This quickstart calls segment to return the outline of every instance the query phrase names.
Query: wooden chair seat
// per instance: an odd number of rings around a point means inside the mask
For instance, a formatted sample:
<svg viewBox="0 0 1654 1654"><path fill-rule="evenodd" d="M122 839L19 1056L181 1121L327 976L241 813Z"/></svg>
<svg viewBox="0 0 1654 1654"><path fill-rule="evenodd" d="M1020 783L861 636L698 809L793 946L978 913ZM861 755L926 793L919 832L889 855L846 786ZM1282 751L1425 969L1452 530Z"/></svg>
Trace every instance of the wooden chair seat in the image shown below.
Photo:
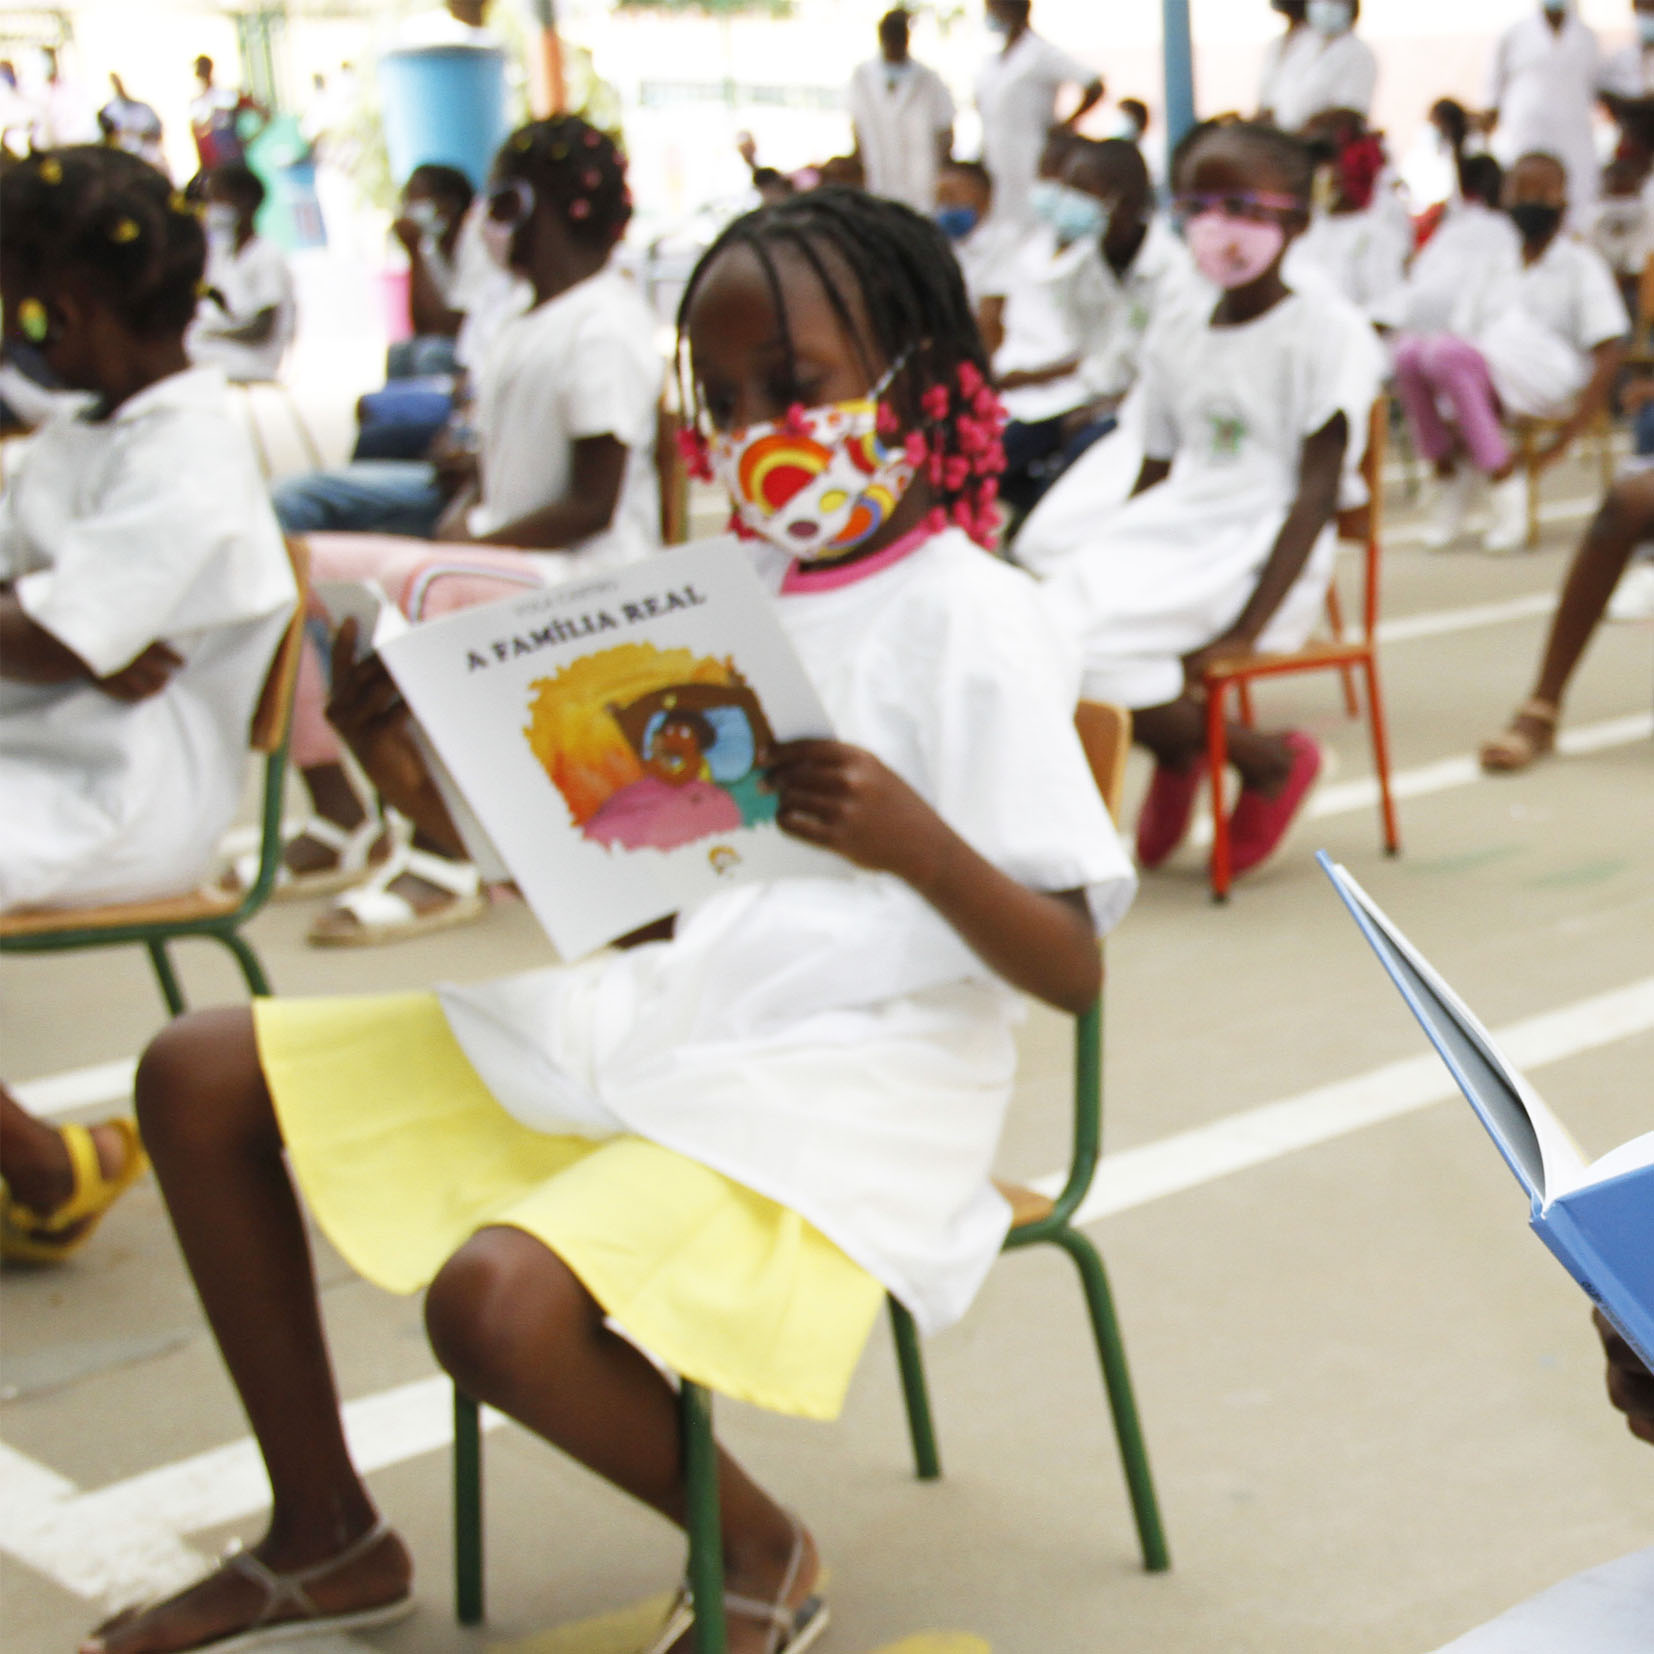
<svg viewBox="0 0 1654 1654"><path fill-rule="evenodd" d="M237 909L240 895L205 888L192 893L141 902L82 909L41 909L0 915L0 937L7 938L64 931L104 931L126 927L179 926L221 918Z"/></svg>
<svg viewBox="0 0 1654 1654"><path fill-rule="evenodd" d="M995 1179L995 1187L1012 1207L1012 1230L1025 1228L1049 1218L1055 1210L1055 1200L1026 1186Z"/></svg>

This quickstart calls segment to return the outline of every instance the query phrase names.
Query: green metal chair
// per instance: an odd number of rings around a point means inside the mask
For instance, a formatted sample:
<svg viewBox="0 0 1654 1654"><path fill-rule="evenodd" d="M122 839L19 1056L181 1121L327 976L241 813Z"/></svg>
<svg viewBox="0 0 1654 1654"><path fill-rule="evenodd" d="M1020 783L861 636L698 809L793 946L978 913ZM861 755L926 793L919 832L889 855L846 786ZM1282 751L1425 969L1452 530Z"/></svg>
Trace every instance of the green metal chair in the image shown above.
<svg viewBox="0 0 1654 1654"><path fill-rule="evenodd" d="M1044 1243L1060 1246L1074 1261L1084 1289L1134 1513L1145 1569L1158 1572L1170 1565L1121 1336L1104 1267L1093 1242L1070 1221L1089 1192L1101 1149L1101 999L1077 1019L1075 1038L1075 1125L1073 1154L1066 1185L1054 1199L1015 1185L997 1185L1012 1205L1013 1225L1004 1244L1007 1251ZM695 1605L697 1654L726 1654L722 1553L711 1394L698 1384L680 1382L678 1407L687 1496L688 1584ZM463 1625L478 1624L484 1613L480 1417L477 1403L456 1388L454 1395L454 1531L456 1616ZM889 1307L918 1478L931 1481L941 1473L916 1324L907 1310L891 1297ZM1100 791L1116 816L1131 728L1129 711L1085 702L1075 720Z"/></svg>
<svg viewBox="0 0 1654 1654"><path fill-rule="evenodd" d="M168 951L170 942L197 937L213 939L232 952L253 995L266 996L271 991L260 961L240 930L265 904L273 888L283 852L281 825L292 703L302 648L308 559L301 541L287 542L300 592L294 615L272 661L251 726L250 748L264 755L260 864L255 882L240 896L209 888L157 900L92 908L43 910L0 915L0 954L39 954L138 944L146 948L171 1015L184 1011L185 999Z"/></svg>

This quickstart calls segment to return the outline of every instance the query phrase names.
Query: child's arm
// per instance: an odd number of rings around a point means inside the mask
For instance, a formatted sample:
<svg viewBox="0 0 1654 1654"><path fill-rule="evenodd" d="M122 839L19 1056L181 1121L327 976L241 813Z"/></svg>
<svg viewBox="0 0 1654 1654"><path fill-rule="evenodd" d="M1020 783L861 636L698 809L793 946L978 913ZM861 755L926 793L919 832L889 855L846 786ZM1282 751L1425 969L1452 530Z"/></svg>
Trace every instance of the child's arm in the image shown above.
<svg viewBox="0 0 1654 1654"><path fill-rule="evenodd" d="M1628 351L1627 341L1616 338L1597 345L1592 352L1594 365L1592 375L1579 398L1574 411L1554 437L1535 452L1532 462L1536 469L1542 470L1557 462L1575 440L1588 429L1606 406Z"/></svg>
<svg viewBox="0 0 1654 1654"><path fill-rule="evenodd" d="M862 868L896 874L931 904L990 968L1005 981L1058 1008L1078 1014L1093 1003L1101 987L1101 959L1082 892L1040 893L1024 887L971 849L911 787L868 751L835 740L802 740L775 747L768 775L779 794L778 824L794 836L835 852Z"/></svg>
<svg viewBox="0 0 1654 1654"><path fill-rule="evenodd" d="M1341 412L1302 443L1298 492L1252 595L1234 623L1219 637L1184 659L1186 678L1191 685L1197 685L1206 667L1220 658L1249 653L1303 570L1324 527L1336 512L1348 434L1348 420Z"/></svg>
<svg viewBox="0 0 1654 1654"><path fill-rule="evenodd" d="M118 671L100 679L75 652L30 617L12 590L0 592L0 677L16 681L46 685L88 681L113 698L136 702L162 691L183 661L169 646L156 640Z"/></svg>
<svg viewBox="0 0 1654 1654"><path fill-rule="evenodd" d="M609 528L620 500L629 448L611 434L579 439L573 443L569 484L562 496L479 537L468 533L463 517L473 498L462 495L445 515L436 538L538 550L566 549Z"/></svg>
<svg viewBox="0 0 1654 1654"><path fill-rule="evenodd" d="M1132 498L1162 483L1171 471L1171 460L1145 457L1144 461L1132 491Z"/></svg>

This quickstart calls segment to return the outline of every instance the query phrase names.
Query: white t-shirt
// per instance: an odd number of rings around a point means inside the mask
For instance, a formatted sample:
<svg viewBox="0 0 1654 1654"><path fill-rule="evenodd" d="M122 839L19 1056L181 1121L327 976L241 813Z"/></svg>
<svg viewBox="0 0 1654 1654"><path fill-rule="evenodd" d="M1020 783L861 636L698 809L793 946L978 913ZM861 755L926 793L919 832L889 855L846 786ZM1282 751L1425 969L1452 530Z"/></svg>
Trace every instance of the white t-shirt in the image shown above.
<svg viewBox="0 0 1654 1654"><path fill-rule="evenodd" d="M1300 285L1306 270L1313 270L1332 285L1335 290L1371 318L1384 319L1393 311L1403 284L1410 242L1393 215L1378 203L1353 213L1317 213L1308 229L1289 249L1282 272L1289 285Z"/></svg>
<svg viewBox="0 0 1654 1654"><path fill-rule="evenodd" d="M44 686L0 679L0 908L138 900L188 890L207 873L240 798L252 712L296 596L291 570L245 428L233 414L221 373L200 367L171 376L130 399L107 421L93 422L65 408L42 428L0 502L0 576L11 578L24 611L101 676L119 671L156 640L166 641L185 661L161 693L135 704L117 701L86 681Z"/></svg>
<svg viewBox="0 0 1654 1654"><path fill-rule="evenodd" d="M1370 46L1351 30L1330 38L1306 27L1302 43L1295 37L1276 63L1268 90L1276 124L1286 131L1299 131L1316 115L1332 109L1351 109L1365 115L1370 111L1377 83L1377 60Z"/></svg>
<svg viewBox="0 0 1654 1654"><path fill-rule="evenodd" d="M1450 205L1435 232L1415 258L1404 288L1379 319L1407 334L1426 335L1449 332L1471 338L1479 329L1488 294L1502 290L1520 269L1522 242L1510 216L1476 201L1457 200Z"/></svg>
<svg viewBox="0 0 1654 1654"><path fill-rule="evenodd" d="M1565 234L1559 234L1536 263L1519 269L1489 302L1489 320L1473 341L1486 360L1494 386L1507 413L1535 417L1563 417L1570 411L1592 372L1591 352L1603 343L1629 335L1632 327L1621 295L1608 265L1595 250Z"/></svg>
<svg viewBox="0 0 1654 1654"><path fill-rule="evenodd" d="M1593 205L1588 219L1587 238L1618 276L1631 277L1640 275L1652 243L1647 186L1641 193L1630 196L1603 196Z"/></svg>
<svg viewBox="0 0 1654 1654"><path fill-rule="evenodd" d="M966 237L951 244L963 276L973 311L979 310L984 298L1006 298L1016 278L1021 241L1021 228L1012 221L991 215L978 223Z"/></svg>
<svg viewBox="0 0 1654 1654"><path fill-rule="evenodd" d="M1601 91L1629 99L1642 99L1654 94L1654 48L1636 43L1622 47L1602 61L1598 84Z"/></svg>
<svg viewBox="0 0 1654 1654"><path fill-rule="evenodd" d="M1172 464L1167 480L1128 502L1058 566L1045 589L1054 611L1077 635L1085 659L1085 694L1138 708L1166 704L1182 693L1182 657L1216 638L1236 620L1253 592L1298 491L1303 442L1342 413L1348 426L1343 504L1364 497L1359 473L1372 411L1386 368L1374 330L1352 305L1320 289L1294 293L1252 322L1236 327L1212 327L1209 312L1177 307L1152 330L1144 350L1144 452ZM1336 536L1329 523L1304 570L1258 641L1267 650L1296 648L1305 641L1319 616L1333 563Z"/></svg>
<svg viewBox="0 0 1654 1654"><path fill-rule="evenodd" d="M1274 113L1283 82L1290 87L1297 68L1297 59L1318 52L1319 40L1315 32L1306 25L1299 25L1288 30L1270 42L1266 50L1260 78L1257 107L1260 113Z"/></svg>
<svg viewBox="0 0 1654 1654"><path fill-rule="evenodd" d="M945 84L934 70L909 58L902 66L892 66L880 56L859 65L851 78L848 101L869 193L897 200L928 216L934 210L940 137L952 130L956 106Z"/></svg>
<svg viewBox="0 0 1654 1654"><path fill-rule="evenodd" d="M1144 340L1156 317L1172 304L1212 304L1217 292L1201 279L1184 243L1160 217L1152 217L1134 260L1117 275L1093 237L1057 255L1050 278L1053 298L1065 316L1081 357L1078 376L1087 398L1123 396L1137 379Z"/></svg>
<svg viewBox="0 0 1654 1654"><path fill-rule="evenodd" d="M1583 212L1599 193L1599 174L1591 119L1599 87L1599 48L1595 35L1571 10L1559 32L1535 9L1500 36L1490 67L1487 103L1500 117L1492 139L1492 152L1507 169L1525 153L1550 152L1567 167L1569 202L1576 213Z"/></svg>
<svg viewBox="0 0 1654 1654"><path fill-rule="evenodd" d="M958 1319L977 1290L1007 1231L1008 1211L989 1180L1014 1076L1018 1000L935 910L897 877L859 871L844 879L787 879L718 894L680 920L676 939L488 985L440 989L451 1027L492 1094L515 1116L540 1130L633 1131L674 1148L799 1211L897 1295L929 1332ZM874 752L990 863L1041 891L1085 890L1099 934L1119 921L1136 884L1073 733L1078 663L1043 617L1034 584L951 529L894 563L835 589L778 597L780 617L841 739ZM760 545L755 558L773 589L786 566L782 555Z"/></svg>
<svg viewBox="0 0 1654 1654"><path fill-rule="evenodd" d="M471 515L471 532L485 535L560 498L569 487L574 443L586 438L611 435L629 450L621 490L609 528L564 552L529 553L541 572L558 579L569 572L574 552L583 568L618 564L643 556L660 545L659 492L653 454L664 366L655 344L653 317L629 281L609 267L500 328L479 375L476 409L481 446L481 498Z"/></svg>
<svg viewBox="0 0 1654 1654"><path fill-rule="evenodd" d="M1038 174L1039 159L1054 121L1057 96L1065 85L1088 86L1098 78L1097 72L1027 28L1010 48L989 56L979 72L974 93L982 124L983 161L994 182L993 213L995 217L1026 220L1033 214L1028 199Z"/></svg>
<svg viewBox="0 0 1654 1654"><path fill-rule="evenodd" d="M257 382L275 379L296 331L296 301L293 279L286 258L274 242L255 234L238 251L231 242L210 237L204 283L224 296L223 307L213 297L202 297L186 340L192 362L219 367L232 382ZM266 340L254 344L225 336L228 329L243 326L263 311L275 310L274 328Z"/></svg>

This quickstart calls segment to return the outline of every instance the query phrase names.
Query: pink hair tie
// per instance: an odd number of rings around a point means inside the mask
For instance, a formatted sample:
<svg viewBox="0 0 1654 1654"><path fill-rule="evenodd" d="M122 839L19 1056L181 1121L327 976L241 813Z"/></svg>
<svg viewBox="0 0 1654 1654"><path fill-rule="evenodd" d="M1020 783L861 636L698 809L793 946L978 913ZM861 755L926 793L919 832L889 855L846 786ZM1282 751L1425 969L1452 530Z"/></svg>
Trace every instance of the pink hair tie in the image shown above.
<svg viewBox="0 0 1654 1654"><path fill-rule="evenodd" d="M795 437L805 437L810 434L806 411L802 403L796 402L788 407L781 423L781 427L784 432Z"/></svg>
<svg viewBox="0 0 1654 1654"><path fill-rule="evenodd" d="M986 382L981 372L973 363L967 361L960 364L957 375L958 388L963 396L968 399L975 398L985 386Z"/></svg>
<svg viewBox="0 0 1654 1654"><path fill-rule="evenodd" d="M881 401L877 406L876 412L875 427L878 434L884 437L892 437L900 432L900 420L889 403Z"/></svg>
<svg viewBox="0 0 1654 1654"><path fill-rule="evenodd" d="M568 207L568 216L577 221L583 221L591 216L591 204L585 197L579 197L571 201Z"/></svg>
<svg viewBox="0 0 1654 1654"><path fill-rule="evenodd" d="M926 531L932 535L941 533L948 527L948 516L941 507L934 507L926 514L923 525Z"/></svg>
<svg viewBox="0 0 1654 1654"><path fill-rule="evenodd" d="M949 492L955 492L964 487L971 474L971 462L966 456L957 454L947 457L944 468L943 485Z"/></svg>
<svg viewBox="0 0 1654 1654"><path fill-rule="evenodd" d="M919 431L912 431L907 434L904 443L904 450L908 463L916 469L922 466L930 456L930 444L924 433Z"/></svg>
<svg viewBox="0 0 1654 1654"><path fill-rule="evenodd" d="M711 482L714 476L710 460L709 446L705 437L699 430L684 428L675 433L679 451L689 475L697 481Z"/></svg>
<svg viewBox="0 0 1654 1654"><path fill-rule="evenodd" d="M748 526L741 518L738 512L732 511L726 526L726 532L731 533L737 538L744 541L751 541L759 538L758 534Z"/></svg>
<svg viewBox="0 0 1654 1654"><path fill-rule="evenodd" d="M946 385L936 384L927 388L921 396L921 408L932 419L938 421L945 419L950 411L951 400Z"/></svg>

